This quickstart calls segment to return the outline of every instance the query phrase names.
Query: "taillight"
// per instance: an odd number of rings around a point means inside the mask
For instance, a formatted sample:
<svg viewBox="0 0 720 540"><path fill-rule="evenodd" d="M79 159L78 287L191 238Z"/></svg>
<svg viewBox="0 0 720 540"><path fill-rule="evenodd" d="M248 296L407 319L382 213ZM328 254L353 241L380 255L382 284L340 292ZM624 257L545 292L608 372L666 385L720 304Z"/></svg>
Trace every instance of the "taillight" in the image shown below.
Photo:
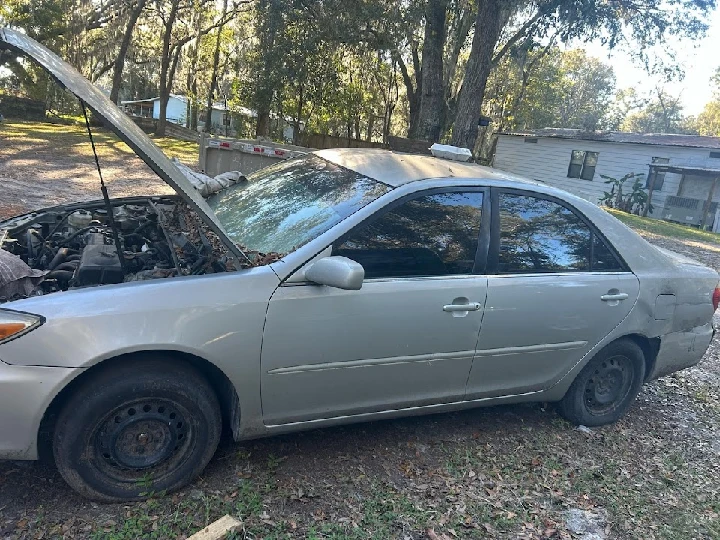
<svg viewBox="0 0 720 540"><path fill-rule="evenodd" d="M720 286L714 289L712 296L712 301L714 309L715 310L717 310L719 305L720 305Z"/></svg>

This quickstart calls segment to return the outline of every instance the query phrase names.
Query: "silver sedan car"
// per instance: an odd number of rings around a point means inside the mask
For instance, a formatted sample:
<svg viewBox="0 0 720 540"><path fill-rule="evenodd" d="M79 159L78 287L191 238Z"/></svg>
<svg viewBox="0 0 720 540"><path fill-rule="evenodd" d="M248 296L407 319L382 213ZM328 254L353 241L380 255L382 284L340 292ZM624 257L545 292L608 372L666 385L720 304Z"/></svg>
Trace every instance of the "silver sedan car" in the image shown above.
<svg viewBox="0 0 720 540"><path fill-rule="evenodd" d="M37 459L39 445L50 442L58 469L70 486L87 497L107 501L129 500L181 487L200 473L212 457L224 427L238 440L340 424L506 403L556 401L560 414L575 424L595 426L617 421L627 410L644 382L698 363L713 336L712 316L720 298L717 272L690 260L654 247L597 206L562 191L481 167L447 160L375 150L325 150L273 165L204 200L180 172L129 119L69 66L26 36L0 29L0 43L32 57L101 118L177 191L177 196L112 199L47 208L0 222L0 448L0 459Z"/></svg>

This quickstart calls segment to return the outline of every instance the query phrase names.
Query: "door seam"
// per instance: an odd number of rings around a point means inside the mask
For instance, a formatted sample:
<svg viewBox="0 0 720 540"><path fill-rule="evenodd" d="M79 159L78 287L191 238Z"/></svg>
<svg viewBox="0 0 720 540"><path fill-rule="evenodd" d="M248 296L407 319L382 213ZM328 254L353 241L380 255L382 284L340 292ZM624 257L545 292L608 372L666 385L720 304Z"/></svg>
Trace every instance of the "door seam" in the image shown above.
<svg viewBox="0 0 720 540"><path fill-rule="evenodd" d="M266 306L266 310L264 318L261 339L260 357L259 361L260 363L259 367L260 371L259 386L261 421L264 426L264 404L262 392L263 392L263 357L265 333L267 323L270 304L275 294L283 283L281 281L274 289L269 298Z"/></svg>
<svg viewBox="0 0 720 540"><path fill-rule="evenodd" d="M482 331L485 312L489 295L489 279L486 274L485 281L486 282L485 289L486 293L485 298L483 303L482 312L480 318L480 327L477 334L475 346L473 356L471 363L470 368L467 375L466 380L463 396L463 401L467 398L469 382L477 356L477 352L479 344L479 338Z"/></svg>

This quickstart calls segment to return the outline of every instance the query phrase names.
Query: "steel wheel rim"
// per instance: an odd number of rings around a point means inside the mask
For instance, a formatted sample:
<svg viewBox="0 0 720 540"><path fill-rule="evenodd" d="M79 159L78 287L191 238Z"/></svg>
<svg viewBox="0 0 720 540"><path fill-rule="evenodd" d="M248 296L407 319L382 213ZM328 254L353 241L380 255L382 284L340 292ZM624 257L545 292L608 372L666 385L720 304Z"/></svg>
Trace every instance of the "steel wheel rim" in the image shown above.
<svg viewBox="0 0 720 540"><path fill-rule="evenodd" d="M104 474L120 482L140 482L147 479L158 480L175 470L187 459L187 450L191 447L194 433L191 425L188 420L190 416L186 409L173 401L165 399L149 398L126 403L114 409L104 417L93 434L96 467Z"/></svg>
<svg viewBox="0 0 720 540"><path fill-rule="evenodd" d="M631 359L623 355L615 355L603 361L597 366L586 383L583 396L584 405L590 414L600 416L612 411L625 400L631 389L634 379L634 371Z"/></svg>

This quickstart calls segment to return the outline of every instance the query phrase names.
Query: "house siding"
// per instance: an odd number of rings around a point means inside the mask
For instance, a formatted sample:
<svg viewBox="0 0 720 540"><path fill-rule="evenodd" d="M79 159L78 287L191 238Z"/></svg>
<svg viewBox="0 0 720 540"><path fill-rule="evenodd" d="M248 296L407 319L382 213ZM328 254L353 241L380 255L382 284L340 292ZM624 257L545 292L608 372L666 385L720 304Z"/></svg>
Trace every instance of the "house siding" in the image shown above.
<svg viewBox="0 0 720 540"><path fill-rule="evenodd" d="M186 120L186 114L187 106L186 102L173 96L169 96L166 114L166 120L178 124L184 125ZM160 99L156 98L153 102L153 118L159 119L160 115Z"/></svg>
<svg viewBox="0 0 720 540"><path fill-rule="evenodd" d="M709 159L710 149L593 141L587 140L534 137L538 143L526 143L523 136L499 135L493 166L499 169L526 177L563 189L597 204L609 187L601 175L619 178L629 173L642 173L647 177L652 157L669 158L671 164L707 163L716 161L720 167L720 159ZM566 177L572 150L599 152L598 161L594 177L591 181ZM653 192L652 203L655 209L651 217L660 217L667 195L677 195L682 175L667 172L662 190ZM711 179L688 177L683 185L683 196L706 199ZM713 199L720 202L720 189Z"/></svg>

